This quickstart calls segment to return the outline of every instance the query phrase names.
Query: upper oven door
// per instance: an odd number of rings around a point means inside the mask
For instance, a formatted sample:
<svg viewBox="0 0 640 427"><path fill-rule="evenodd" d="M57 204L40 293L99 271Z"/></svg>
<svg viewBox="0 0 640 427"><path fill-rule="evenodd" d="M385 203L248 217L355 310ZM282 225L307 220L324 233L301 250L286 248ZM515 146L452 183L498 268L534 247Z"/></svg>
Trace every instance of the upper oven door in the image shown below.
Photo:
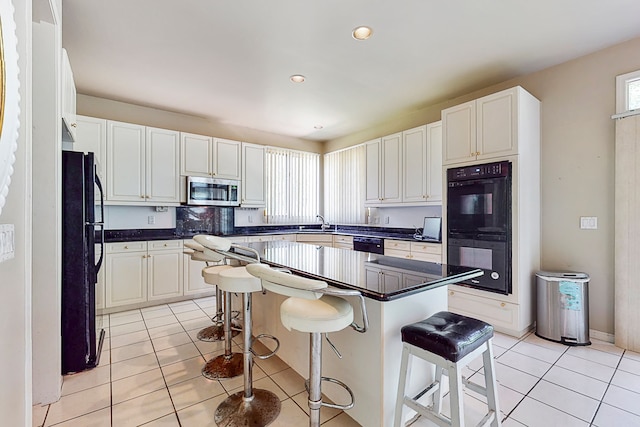
<svg viewBox="0 0 640 427"><path fill-rule="evenodd" d="M216 179L196 177L187 177L187 204L192 205L230 206L239 206L239 196L240 186L238 181L232 180Z"/></svg>
<svg viewBox="0 0 640 427"><path fill-rule="evenodd" d="M509 232L511 212L510 182L509 177L498 177L475 178L467 180L448 182L447 205L447 225L449 233L461 233L500 234Z"/></svg>

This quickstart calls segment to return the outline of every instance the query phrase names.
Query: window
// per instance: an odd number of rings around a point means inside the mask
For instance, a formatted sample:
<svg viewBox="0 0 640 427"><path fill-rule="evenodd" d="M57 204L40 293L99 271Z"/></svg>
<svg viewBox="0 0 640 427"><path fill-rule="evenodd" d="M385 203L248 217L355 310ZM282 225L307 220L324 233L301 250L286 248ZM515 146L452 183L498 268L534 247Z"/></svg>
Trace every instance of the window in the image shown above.
<svg viewBox="0 0 640 427"><path fill-rule="evenodd" d="M640 109L640 70L622 75L616 77L616 114L622 114L634 110Z"/></svg>
<svg viewBox="0 0 640 427"><path fill-rule="evenodd" d="M365 145L360 145L324 155L324 211L326 220L333 223L352 224L365 223L365 210L364 206L365 196Z"/></svg>
<svg viewBox="0 0 640 427"><path fill-rule="evenodd" d="M266 214L268 223L293 224L315 222L319 203L319 154L292 150L269 147L266 153Z"/></svg>

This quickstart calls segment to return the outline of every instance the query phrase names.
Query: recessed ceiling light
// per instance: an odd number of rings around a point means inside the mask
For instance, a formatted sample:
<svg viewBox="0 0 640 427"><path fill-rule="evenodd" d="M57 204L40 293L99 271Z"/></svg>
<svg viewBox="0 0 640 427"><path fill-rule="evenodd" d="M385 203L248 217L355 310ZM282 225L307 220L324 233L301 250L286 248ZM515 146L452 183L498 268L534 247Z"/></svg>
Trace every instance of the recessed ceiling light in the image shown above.
<svg viewBox="0 0 640 427"><path fill-rule="evenodd" d="M365 40L371 37L373 31L370 27L364 26L358 26L360 27L356 27L352 32L352 35L354 39L359 40Z"/></svg>
<svg viewBox="0 0 640 427"><path fill-rule="evenodd" d="M305 77L302 75L291 75L290 78L291 82L296 83L301 83L305 81Z"/></svg>

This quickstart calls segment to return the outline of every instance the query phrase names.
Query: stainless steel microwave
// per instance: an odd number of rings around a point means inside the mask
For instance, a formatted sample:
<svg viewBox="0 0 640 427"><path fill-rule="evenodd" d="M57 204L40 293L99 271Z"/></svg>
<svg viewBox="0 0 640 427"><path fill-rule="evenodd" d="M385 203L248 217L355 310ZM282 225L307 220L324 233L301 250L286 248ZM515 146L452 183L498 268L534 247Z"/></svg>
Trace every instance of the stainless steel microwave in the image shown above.
<svg viewBox="0 0 640 427"><path fill-rule="evenodd" d="M240 206L240 181L235 180L201 177L187 177L187 205L194 205L217 206Z"/></svg>

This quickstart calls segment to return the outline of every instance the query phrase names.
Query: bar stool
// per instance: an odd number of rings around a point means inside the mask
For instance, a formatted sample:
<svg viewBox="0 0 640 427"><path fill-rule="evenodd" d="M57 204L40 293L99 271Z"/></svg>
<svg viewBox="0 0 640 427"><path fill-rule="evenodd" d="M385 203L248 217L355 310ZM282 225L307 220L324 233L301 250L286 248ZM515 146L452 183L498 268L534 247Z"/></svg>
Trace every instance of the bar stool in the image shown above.
<svg viewBox="0 0 640 427"><path fill-rule="evenodd" d="M214 421L219 425L230 426L265 426L273 422L280 412L281 404L279 398L273 393L267 390L253 388L252 379L253 356L265 359L273 356L280 346L277 338L264 334L259 335L254 339L268 338L272 339L277 343L275 351L265 355L256 355L252 349L252 293L262 291L260 280L248 273L246 267L239 267L219 272L218 286L225 292L242 293L243 315L243 363L244 385L243 391L238 392L230 396L218 406L214 414ZM226 239L214 236L196 236L196 240L207 248L232 258L247 262L259 263L260 258L258 253L249 248L233 244ZM255 258L229 252L232 247L255 253Z"/></svg>
<svg viewBox="0 0 640 427"><path fill-rule="evenodd" d="M230 268L230 265L218 265L210 266L211 262L219 263L224 261L224 257L217 253L205 255L204 253L205 247L194 241L183 243L190 250L185 252L193 260L205 262L206 266L202 271L202 274L205 278L205 282L215 286L217 276L216 271L223 269ZM207 342L224 341L224 325L223 294L216 285L216 313L212 320L214 324L199 331L196 337L201 341ZM233 326L232 329L232 336L239 335L240 323L232 319ZM205 277L205 268L210 274ZM211 281L206 281L208 276Z"/></svg>
<svg viewBox="0 0 640 427"><path fill-rule="evenodd" d="M364 299L359 291L329 288L327 282L300 277L275 270L264 264L252 264L245 267L249 273L261 279L263 288L290 297L281 304L280 311L282 324L289 330L293 329L310 334L310 347L309 378L305 384L309 394L308 403L310 410L309 426L316 427L320 426L320 410L322 406L345 410L354 407L354 395L350 388L339 380L322 376L322 333L337 332L350 326L358 332L365 333L368 327L368 320ZM331 404L322 401L321 381L328 381L342 386L350 395L352 401L347 404ZM353 322L353 307L343 296L354 296L359 298L363 319L363 327ZM337 355L341 356L327 336L327 340Z"/></svg>
<svg viewBox="0 0 640 427"><path fill-rule="evenodd" d="M394 427L400 427L402 418L402 412L404 405L416 411L417 415L411 421L423 416L441 426L464 427L463 385L474 391L487 397L489 411L477 426L489 425L496 427L501 426L492 347L493 327L482 321L446 311L441 311L422 321L403 326L401 330L403 345L400 374L394 421ZM405 396L407 378L410 376L411 356L418 357L436 365L435 381L414 397ZM462 369L482 353L486 388L470 382L460 374ZM441 414L443 391L441 383L443 373L449 377L451 420ZM418 402L420 398L434 395L432 406L427 407Z"/></svg>

